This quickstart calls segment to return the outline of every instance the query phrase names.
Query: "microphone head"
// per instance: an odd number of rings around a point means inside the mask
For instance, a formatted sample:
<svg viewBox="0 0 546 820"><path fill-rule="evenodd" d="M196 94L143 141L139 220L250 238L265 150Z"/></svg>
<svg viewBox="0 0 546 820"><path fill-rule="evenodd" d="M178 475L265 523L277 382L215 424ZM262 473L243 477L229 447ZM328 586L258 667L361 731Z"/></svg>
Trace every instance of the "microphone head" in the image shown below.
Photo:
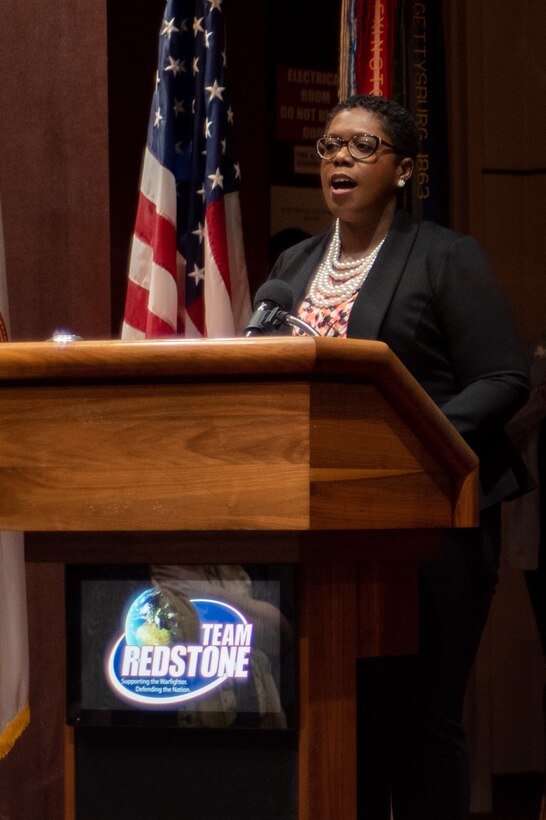
<svg viewBox="0 0 546 820"><path fill-rule="evenodd" d="M285 282L279 279L269 279L257 290L254 302L254 310L261 302L271 302L286 312L290 312L293 306L294 298L291 287Z"/></svg>

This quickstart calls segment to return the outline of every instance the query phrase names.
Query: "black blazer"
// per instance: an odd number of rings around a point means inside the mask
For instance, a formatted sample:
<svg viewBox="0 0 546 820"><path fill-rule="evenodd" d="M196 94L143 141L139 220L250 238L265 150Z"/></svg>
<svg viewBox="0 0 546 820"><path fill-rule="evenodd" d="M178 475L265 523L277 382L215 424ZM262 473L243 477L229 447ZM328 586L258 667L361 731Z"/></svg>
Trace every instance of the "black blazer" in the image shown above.
<svg viewBox="0 0 546 820"><path fill-rule="evenodd" d="M529 392L528 369L515 326L503 294L475 240L432 223L414 221L405 211L398 211L378 256L354 303L348 325L348 337L383 341L387 344L442 410L479 456L483 508L528 490L528 478L520 459L504 433L503 426L526 402ZM332 230L306 240L281 253L269 277L283 279L292 286L296 305L302 301L330 240Z"/></svg>

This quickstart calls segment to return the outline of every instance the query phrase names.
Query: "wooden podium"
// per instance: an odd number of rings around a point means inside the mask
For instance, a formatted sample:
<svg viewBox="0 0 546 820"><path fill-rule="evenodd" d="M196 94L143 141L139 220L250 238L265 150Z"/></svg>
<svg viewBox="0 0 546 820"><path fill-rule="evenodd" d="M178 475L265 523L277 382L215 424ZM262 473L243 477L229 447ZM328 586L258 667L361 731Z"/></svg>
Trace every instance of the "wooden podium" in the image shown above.
<svg viewBox="0 0 546 820"><path fill-rule="evenodd" d="M384 343L322 338L250 339L133 342L4 343L0 368L0 529L26 530L27 560L106 563L119 562L215 563L292 562L300 564L299 820L356 820L356 657L413 652L416 646L418 561L433 551L440 528L476 526L478 459Z"/></svg>

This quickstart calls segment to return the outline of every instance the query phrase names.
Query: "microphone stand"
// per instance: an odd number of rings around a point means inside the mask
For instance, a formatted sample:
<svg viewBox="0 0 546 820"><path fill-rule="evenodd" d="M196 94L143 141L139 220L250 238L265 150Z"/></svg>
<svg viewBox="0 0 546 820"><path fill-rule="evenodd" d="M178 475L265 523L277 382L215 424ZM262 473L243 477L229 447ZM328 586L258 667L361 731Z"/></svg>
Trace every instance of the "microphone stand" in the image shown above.
<svg viewBox="0 0 546 820"><path fill-rule="evenodd" d="M279 330L282 325L294 326L298 328L308 335L317 336L321 336L318 332L304 321L282 309L276 306L270 310L266 311L263 316L259 317L257 322L251 322L246 329L245 336L265 335Z"/></svg>
<svg viewBox="0 0 546 820"><path fill-rule="evenodd" d="M288 325L293 326L298 328L308 335L316 336L320 336L318 331L302 320L290 314L286 314L283 318L284 323Z"/></svg>

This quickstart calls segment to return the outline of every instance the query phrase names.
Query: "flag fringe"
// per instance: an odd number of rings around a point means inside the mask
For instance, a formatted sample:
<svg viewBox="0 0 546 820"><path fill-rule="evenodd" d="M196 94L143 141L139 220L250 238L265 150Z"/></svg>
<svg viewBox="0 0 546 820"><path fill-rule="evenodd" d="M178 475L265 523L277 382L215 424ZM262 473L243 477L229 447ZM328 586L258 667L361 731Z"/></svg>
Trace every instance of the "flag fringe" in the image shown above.
<svg viewBox="0 0 546 820"><path fill-rule="evenodd" d="M10 722L9 722L0 735L0 759L6 756L22 733L28 726L30 722L30 708L28 702Z"/></svg>

